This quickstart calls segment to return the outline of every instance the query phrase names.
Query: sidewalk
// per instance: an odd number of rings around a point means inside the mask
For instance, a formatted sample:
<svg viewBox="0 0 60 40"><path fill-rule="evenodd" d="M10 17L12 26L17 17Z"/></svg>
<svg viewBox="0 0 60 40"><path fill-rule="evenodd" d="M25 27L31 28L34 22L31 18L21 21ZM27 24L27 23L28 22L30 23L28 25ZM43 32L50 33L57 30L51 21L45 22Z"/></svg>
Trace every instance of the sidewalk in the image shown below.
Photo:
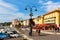
<svg viewBox="0 0 60 40"><path fill-rule="evenodd" d="M53 34L60 35L60 33L59 32L49 31L45 31L47 30L43 31L44 30L41 31L42 33Z"/></svg>
<svg viewBox="0 0 60 40"><path fill-rule="evenodd" d="M27 30L28 29L23 29L22 27L22 31L25 33L22 34L26 34L25 35L33 40L60 40L60 35L55 35L56 34L51 32L45 31L42 30L40 35L37 34L37 32L34 32L37 30L33 30L32 36L29 36L29 29ZM53 33L54 35L52 35Z"/></svg>
<svg viewBox="0 0 60 40"><path fill-rule="evenodd" d="M52 34L60 35L60 33L58 32L47 30L41 30L41 33ZM29 30L29 28L24 29L23 27L22 30ZM32 30L36 32L36 30L34 29Z"/></svg>

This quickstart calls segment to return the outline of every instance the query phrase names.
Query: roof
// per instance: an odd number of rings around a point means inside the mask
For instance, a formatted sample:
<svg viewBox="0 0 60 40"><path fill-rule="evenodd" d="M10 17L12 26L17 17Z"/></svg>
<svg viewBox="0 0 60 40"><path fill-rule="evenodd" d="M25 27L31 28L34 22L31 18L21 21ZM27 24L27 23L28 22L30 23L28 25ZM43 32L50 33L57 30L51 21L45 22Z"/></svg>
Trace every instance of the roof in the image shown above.
<svg viewBox="0 0 60 40"><path fill-rule="evenodd" d="M60 12L60 8L58 8L45 14L43 16L56 12Z"/></svg>

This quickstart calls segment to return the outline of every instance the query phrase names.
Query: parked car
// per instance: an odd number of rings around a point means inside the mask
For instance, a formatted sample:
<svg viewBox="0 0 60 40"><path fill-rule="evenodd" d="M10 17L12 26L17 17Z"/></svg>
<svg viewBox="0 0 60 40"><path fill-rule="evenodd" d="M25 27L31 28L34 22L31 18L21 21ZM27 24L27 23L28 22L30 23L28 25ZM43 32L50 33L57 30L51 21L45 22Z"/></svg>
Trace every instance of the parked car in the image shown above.
<svg viewBox="0 0 60 40"><path fill-rule="evenodd" d="M5 33L0 33L0 40L2 40L9 37L8 36L6 33Z"/></svg>
<svg viewBox="0 0 60 40"><path fill-rule="evenodd" d="M17 34L12 33L8 34L10 35L10 38L19 37L19 34L15 33Z"/></svg>
<svg viewBox="0 0 60 40"><path fill-rule="evenodd" d="M14 32L10 31L6 31L5 33L9 34Z"/></svg>
<svg viewBox="0 0 60 40"><path fill-rule="evenodd" d="M14 32L8 34L10 38L19 37L19 35L16 31L12 31Z"/></svg>

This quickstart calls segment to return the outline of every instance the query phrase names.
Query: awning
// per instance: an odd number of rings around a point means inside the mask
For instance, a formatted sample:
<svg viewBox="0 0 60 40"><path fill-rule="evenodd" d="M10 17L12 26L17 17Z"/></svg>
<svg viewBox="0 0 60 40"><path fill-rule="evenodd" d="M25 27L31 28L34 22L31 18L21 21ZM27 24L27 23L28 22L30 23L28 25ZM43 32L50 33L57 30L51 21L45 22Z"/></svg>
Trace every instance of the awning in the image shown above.
<svg viewBox="0 0 60 40"><path fill-rule="evenodd" d="M37 24L38 27L42 27L47 26L46 24Z"/></svg>

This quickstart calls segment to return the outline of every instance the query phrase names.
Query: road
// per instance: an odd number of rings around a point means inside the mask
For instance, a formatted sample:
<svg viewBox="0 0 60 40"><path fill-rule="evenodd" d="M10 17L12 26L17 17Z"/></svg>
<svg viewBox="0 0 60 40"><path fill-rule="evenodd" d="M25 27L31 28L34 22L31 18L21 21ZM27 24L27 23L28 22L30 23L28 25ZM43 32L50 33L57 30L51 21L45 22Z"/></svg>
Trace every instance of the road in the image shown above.
<svg viewBox="0 0 60 40"><path fill-rule="evenodd" d="M23 40L23 37L22 36L21 33L19 33L20 34L20 37L17 37L17 38L7 38L3 40ZM14 30L16 31L16 29L14 27L11 28L7 26L4 26L4 28L3 28L4 30L3 31L7 31L8 32L8 31L14 31ZM17 30L18 31L18 30Z"/></svg>
<svg viewBox="0 0 60 40"><path fill-rule="evenodd" d="M29 38L33 40L60 40L60 35L50 34L44 33L39 34L41 35L36 34L38 33L33 31L33 35L31 36L29 36L29 30L28 30L24 28L24 30L20 29L19 31L23 34L27 36ZM21 37L17 38L13 38L5 39L3 40L23 40L23 38Z"/></svg>
<svg viewBox="0 0 60 40"><path fill-rule="evenodd" d="M29 30L22 30L24 34L28 36L28 37L33 39L34 40L60 40L60 35L50 34L42 33L39 35L35 32L33 32L33 36L29 36Z"/></svg>

